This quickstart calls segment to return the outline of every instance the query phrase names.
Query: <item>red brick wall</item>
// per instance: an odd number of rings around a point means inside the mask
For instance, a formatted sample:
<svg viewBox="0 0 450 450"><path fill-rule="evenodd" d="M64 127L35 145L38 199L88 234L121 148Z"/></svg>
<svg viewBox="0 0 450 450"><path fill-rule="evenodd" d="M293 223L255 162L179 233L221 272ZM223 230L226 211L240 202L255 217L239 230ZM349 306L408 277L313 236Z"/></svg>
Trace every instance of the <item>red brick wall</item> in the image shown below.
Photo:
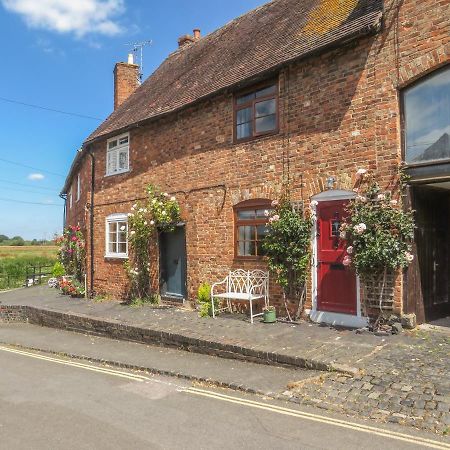
<svg viewBox="0 0 450 450"><path fill-rule="evenodd" d="M66 208L66 221L67 225L79 225L82 230L86 230L89 220L89 214L88 210L90 201L91 181L91 160L89 155L82 160L78 170L75 171L70 188L67 193ZM81 190L80 188L80 197L77 201L77 177L80 173ZM70 202L69 197L72 192L72 207L70 207Z"/></svg>
<svg viewBox="0 0 450 450"><path fill-rule="evenodd" d="M104 217L115 212L128 212L135 199L141 197L147 184L152 183L177 196L183 210L183 218L186 222L189 296L192 300L201 281L213 282L222 278L230 268L244 267L249 268L263 267L264 263L236 261L233 256L233 205L248 198L277 198L283 179L289 180L293 199L308 202L311 196L324 190L325 179L329 176L337 177L336 189L352 189L356 169L363 167L374 169L385 188L392 185L401 156L399 88L450 60L450 0L405 0L397 16L397 0L385 1L386 12L383 30L375 37L363 38L340 49L291 65L280 72L280 134L241 144L233 144L233 119L232 94L228 93L130 131L130 173L105 178L106 139L93 145L96 158L95 226L95 289L121 296L125 280L122 263L104 259ZM395 311L401 311L402 292L401 277L397 278L395 292ZM311 303L311 286L309 286L308 307ZM89 170L85 163L83 170Z"/></svg>
<svg viewBox="0 0 450 450"><path fill-rule="evenodd" d="M121 63L117 63L114 70L114 110L119 106L136 90L139 85L138 77L139 73L139 66L134 64Z"/></svg>

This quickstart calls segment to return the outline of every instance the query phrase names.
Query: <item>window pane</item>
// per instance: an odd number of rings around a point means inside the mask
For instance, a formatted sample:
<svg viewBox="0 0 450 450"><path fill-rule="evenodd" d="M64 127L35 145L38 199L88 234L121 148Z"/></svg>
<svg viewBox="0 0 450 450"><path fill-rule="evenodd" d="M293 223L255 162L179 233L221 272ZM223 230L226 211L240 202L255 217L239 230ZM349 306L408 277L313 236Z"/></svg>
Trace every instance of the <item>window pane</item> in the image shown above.
<svg viewBox="0 0 450 450"><path fill-rule="evenodd" d="M252 135L252 122L249 122L241 125L237 125L237 134L236 132L237 139L242 139L253 136Z"/></svg>
<svg viewBox="0 0 450 450"><path fill-rule="evenodd" d="M116 251L116 244L112 242L110 242L108 246L108 253L115 253Z"/></svg>
<svg viewBox="0 0 450 450"><path fill-rule="evenodd" d="M117 231L117 222L111 222L108 224L109 228L109 232L112 233Z"/></svg>
<svg viewBox="0 0 450 450"><path fill-rule="evenodd" d="M255 240L255 227L253 226L240 226L242 227L238 227L239 239L239 241L250 240Z"/></svg>
<svg viewBox="0 0 450 450"><path fill-rule="evenodd" d="M119 140L119 145L121 145L127 143L128 143L128 136L126 137L124 137Z"/></svg>
<svg viewBox="0 0 450 450"><path fill-rule="evenodd" d="M236 101L237 104L243 104L253 100L255 98L255 94L254 92L243 96L238 97Z"/></svg>
<svg viewBox="0 0 450 450"><path fill-rule="evenodd" d="M273 209L268 207L267 209L258 209L256 212L256 217L259 218L265 218L267 217L265 213L265 211L268 211L270 213L272 210Z"/></svg>
<svg viewBox="0 0 450 450"><path fill-rule="evenodd" d="M115 141L110 141L108 145L108 148L111 149L117 146L117 140L113 140Z"/></svg>
<svg viewBox="0 0 450 450"><path fill-rule="evenodd" d="M276 116L274 115L269 115L271 116L267 116L256 119L256 132L259 133L275 130L276 128Z"/></svg>
<svg viewBox="0 0 450 450"><path fill-rule="evenodd" d="M255 242L253 241L239 241L238 246L238 255L241 256L254 256L256 255L255 250Z"/></svg>
<svg viewBox="0 0 450 450"><path fill-rule="evenodd" d="M258 98L272 94L275 94L276 92L276 85L273 85L266 88L260 90L256 92L256 98Z"/></svg>
<svg viewBox="0 0 450 450"><path fill-rule="evenodd" d="M127 244L125 243L119 243L118 246L118 253L123 253L123 254L127 253Z"/></svg>
<svg viewBox="0 0 450 450"><path fill-rule="evenodd" d="M253 210L242 210L238 211L237 215L240 221L241 220L247 220L254 219L255 217L255 211Z"/></svg>
<svg viewBox="0 0 450 450"><path fill-rule="evenodd" d="M236 122L238 125L241 124L249 122L252 120L252 108L246 108L237 111Z"/></svg>
<svg viewBox="0 0 450 450"><path fill-rule="evenodd" d="M276 103L275 99L271 99L269 100L264 101L256 103L255 102L256 117L261 117L269 115L274 115L276 111Z"/></svg>
<svg viewBox="0 0 450 450"><path fill-rule="evenodd" d="M257 228L257 240L260 241L264 240L264 239L267 235L269 231L268 227L264 225L258 225Z"/></svg>
<svg viewBox="0 0 450 450"><path fill-rule="evenodd" d="M124 170L128 169L128 152L127 150L125 151L121 151L119 154L119 168L120 170Z"/></svg>
<svg viewBox="0 0 450 450"><path fill-rule="evenodd" d="M256 254L256 246L254 241L246 241L245 244L245 254L249 256L255 256Z"/></svg>
<svg viewBox="0 0 450 450"><path fill-rule="evenodd" d="M110 151L109 153L108 151L107 158L108 162L107 171L108 174L113 173L117 171L117 152L115 151Z"/></svg>
<svg viewBox="0 0 450 450"><path fill-rule="evenodd" d="M411 163L446 159L450 158L450 69L446 69L404 91L406 138L406 162Z"/></svg>

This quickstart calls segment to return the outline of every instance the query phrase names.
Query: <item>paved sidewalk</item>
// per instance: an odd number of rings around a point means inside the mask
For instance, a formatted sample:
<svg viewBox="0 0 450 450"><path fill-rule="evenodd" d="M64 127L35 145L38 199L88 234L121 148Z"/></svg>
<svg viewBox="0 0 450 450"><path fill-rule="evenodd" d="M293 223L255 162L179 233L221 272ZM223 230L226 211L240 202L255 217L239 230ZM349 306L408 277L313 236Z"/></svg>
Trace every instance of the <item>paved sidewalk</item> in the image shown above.
<svg viewBox="0 0 450 450"><path fill-rule="evenodd" d="M15 347L95 362L129 369L146 371L154 374L171 376L272 397L277 397L286 391L288 385L298 380L311 381L317 378L322 372L312 370L277 367L221 358L178 350L118 340L20 323L13 323L0 325L0 346Z"/></svg>
<svg viewBox="0 0 450 450"><path fill-rule="evenodd" d="M382 338L349 330L337 330L305 322L299 325L250 323L239 316L223 316L217 319L199 318L196 312L174 308L130 307L114 302L97 302L60 296L56 290L44 286L0 293L0 315L10 314L13 321L16 313L4 305L13 305L19 312L23 309L32 322L64 329L101 334L112 337L181 348L185 350L265 363L328 370L320 373L302 370L283 369L280 383L274 382L272 390L279 392L289 379L289 388L283 394L292 401L344 413L354 416L399 423L444 434L450 434L450 334L429 327L425 329ZM269 368L239 363L240 370L224 381L229 384L244 384L242 378L254 372L263 371ZM222 367L219 359L215 359L217 365L212 368L203 355L191 355L198 359L198 371L192 375L202 378L201 373L219 375ZM154 358L163 370L175 370L177 357L187 353L173 350L166 352L164 358ZM108 347L112 358L117 347L117 359L126 359L125 342L115 342ZM149 355L155 355L158 349L152 346ZM270 389L270 382L260 389ZM61 346L55 334L55 345ZM1 327L3 334L9 325Z"/></svg>
<svg viewBox="0 0 450 450"><path fill-rule="evenodd" d="M188 350L274 364L283 364L314 369L356 373L364 358L386 345L400 343L403 338L399 336L391 336L385 339L371 335L357 335L351 330L337 330L305 322L298 325L281 323L265 324L258 322L251 324L240 316L224 315L216 319L206 318L199 318L196 312L177 308L130 307L114 302L98 302L82 299L74 299L61 295L54 289L43 286L0 293L0 306L7 305L27 306L32 308L30 322L44 325L73 330L103 334L109 337L116 337L148 343L158 343L181 347ZM61 314L57 318L54 313Z"/></svg>
<svg viewBox="0 0 450 450"><path fill-rule="evenodd" d="M410 334L407 340L400 345L388 345L378 352L364 359L364 367L362 372L353 377L344 376L336 373L328 373L310 383L300 383L290 391L291 400L302 404L315 405L326 410L343 412L351 416L371 418L383 422L393 422L450 436L450 334L430 329L423 331L419 330Z"/></svg>

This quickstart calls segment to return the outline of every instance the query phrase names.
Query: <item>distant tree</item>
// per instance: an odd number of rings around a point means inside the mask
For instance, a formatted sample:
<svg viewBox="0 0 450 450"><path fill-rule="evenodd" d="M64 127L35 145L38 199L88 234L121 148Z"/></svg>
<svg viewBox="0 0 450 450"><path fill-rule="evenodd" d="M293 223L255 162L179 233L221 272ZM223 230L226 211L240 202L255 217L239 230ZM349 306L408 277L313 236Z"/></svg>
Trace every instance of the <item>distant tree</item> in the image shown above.
<svg viewBox="0 0 450 450"><path fill-rule="evenodd" d="M0 237L0 242L3 242L9 240L8 236L1 234Z"/></svg>
<svg viewBox="0 0 450 450"><path fill-rule="evenodd" d="M9 245L14 246L24 246L25 244L25 243L24 239L20 236L14 236L10 241Z"/></svg>

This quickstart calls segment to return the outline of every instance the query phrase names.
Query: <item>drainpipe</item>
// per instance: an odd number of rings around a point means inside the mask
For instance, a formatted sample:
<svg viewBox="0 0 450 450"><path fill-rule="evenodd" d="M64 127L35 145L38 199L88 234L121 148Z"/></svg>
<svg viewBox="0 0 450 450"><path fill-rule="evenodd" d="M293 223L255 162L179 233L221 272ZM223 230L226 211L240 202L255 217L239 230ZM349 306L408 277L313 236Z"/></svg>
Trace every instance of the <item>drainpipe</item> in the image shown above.
<svg viewBox="0 0 450 450"><path fill-rule="evenodd" d="M90 217L90 294L92 297L94 290L94 199L95 177L95 158L93 152L89 146L89 154L91 158L91 194Z"/></svg>
<svg viewBox="0 0 450 450"><path fill-rule="evenodd" d="M63 231L66 226L66 216L67 198L67 194L62 194L62 192L59 196L60 198L64 200L63 218Z"/></svg>

